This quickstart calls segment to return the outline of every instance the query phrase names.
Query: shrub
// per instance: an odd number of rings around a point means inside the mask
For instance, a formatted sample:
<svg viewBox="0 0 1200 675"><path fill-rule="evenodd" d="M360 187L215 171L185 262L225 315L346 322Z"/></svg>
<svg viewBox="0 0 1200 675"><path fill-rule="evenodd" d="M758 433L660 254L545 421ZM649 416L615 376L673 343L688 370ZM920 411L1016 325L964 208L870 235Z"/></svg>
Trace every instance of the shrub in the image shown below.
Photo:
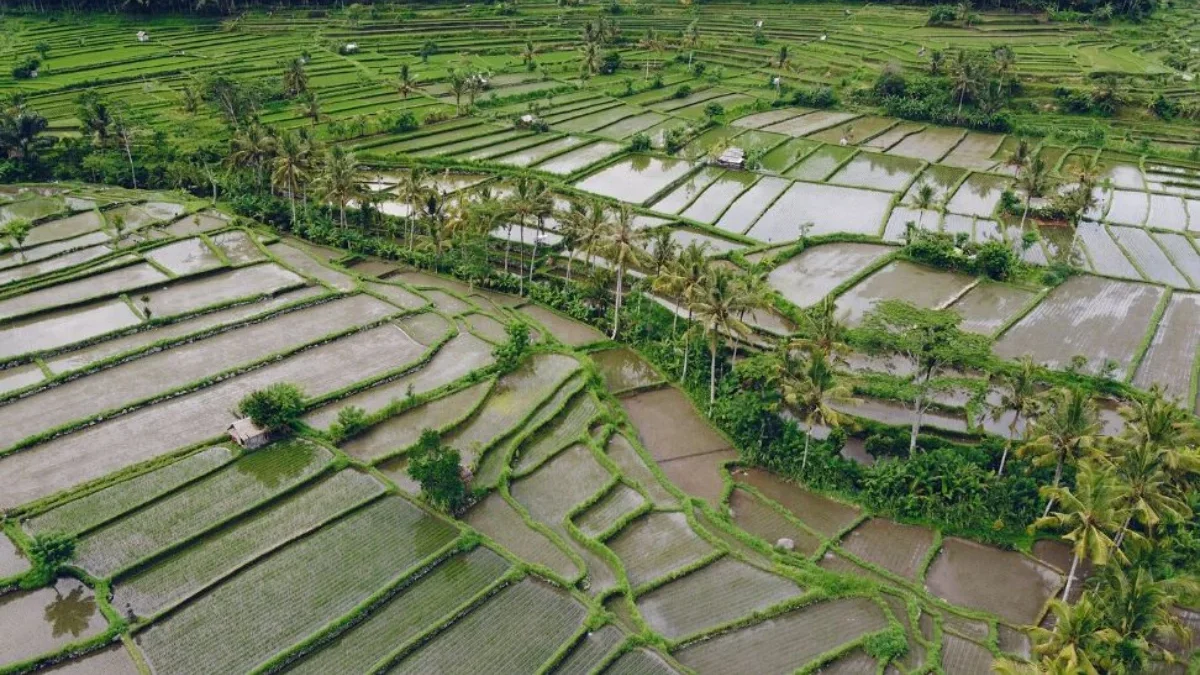
<svg viewBox="0 0 1200 675"><path fill-rule="evenodd" d="M496 359L497 366L501 372L510 372L518 366L523 356L527 353L530 342L530 328L525 322L515 321L508 325L507 330L508 338L506 342L496 347L493 353Z"/></svg>
<svg viewBox="0 0 1200 675"><path fill-rule="evenodd" d="M882 662L894 660L904 655L908 649L908 642L903 629L899 626L893 625L887 630L875 633L867 637L863 643L864 652ZM901 621L906 621L905 617L896 617Z"/></svg>
<svg viewBox="0 0 1200 675"><path fill-rule="evenodd" d="M241 414L248 417L257 425L271 431L280 431L288 429L297 421L304 410L304 394L300 388L290 383L275 383L262 390L251 392L240 401L238 409Z"/></svg>
<svg viewBox="0 0 1200 675"><path fill-rule="evenodd" d="M1009 279L1018 269L1020 262L1013 250L1006 243L995 241L989 241L980 246L975 258L975 265L978 272L992 279L1003 281Z"/></svg>
<svg viewBox="0 0 1200 675"><path fill-rule="evenodd" d="M330 432L339 442L357 435L367 428L369 421L366 412L363 408L351 405L340 409L336 420L331 426Z"/></svg>
<svg viewBox="0 0 1200 675"><path fill-rule="evenodd" d="M629 144L629 149L636 152L650 151L652 143L650 136L644 132L638 132L631 137Z"/></svg>
<svg viewBox="0 0 1200 675"><path fill-rule="evenodd" d="M664 138L665 149L671 154L679 150L685 143L687 135L687 129L684 127L674 127L665 131Z"/></svg>
<svg viewBox="0 0 1200 675"><path fill-rule="evenodd" d="M18 63L12 69L11 74L14 79L28 79L35 76L40 64L40 60L35 57L30 57Z"/></svg>
<svg viewBox="0 0 1200 675"><path fill-rule="evenodd" d="M622 61L620 53L616 51L606 53L603 57L599 70L600 74L607 75L615 73L621 67ZM632 81L627 82L627 89L632 89Z"/></svg>
<svg viewBox="0 0 1200 675"><path fill-rule="evenodd" d="M704 113L706 117L713 118L721 116L726 112L720 103L714 101L707 104L704 109Z"/></svg>
<svg viewBox="0 0 1200 675"><path fill-rule="evenodd" d="M686 98L691 95L692 91L691 87L686 84L682 84L675 90L672 96L677 99L681 99Z"/></svg>
<svg viewBox="0 0 1200 675"><path fill-rule="evenodd" d="M950 23L956 20L958 12L954 5L938 4L930 8L927 25L941 25Z"/></svg>
<svg viewBox="0 0 1200 675"><path fill-rule="evenodd" d="M395 116L390 122L390 130L394 133L400 133L412 131L418 129L420 124L415 114L411 111L402 111Z"/></svg>
<svg viewBox="0 0 1200 675"><path fill-rule="evenodd" d="M836 95L831 87L825 86L820 87L802 87L795 90L792 95L792 104L821 108L827 108L832 107L837 104L838 100Z"/></svg>

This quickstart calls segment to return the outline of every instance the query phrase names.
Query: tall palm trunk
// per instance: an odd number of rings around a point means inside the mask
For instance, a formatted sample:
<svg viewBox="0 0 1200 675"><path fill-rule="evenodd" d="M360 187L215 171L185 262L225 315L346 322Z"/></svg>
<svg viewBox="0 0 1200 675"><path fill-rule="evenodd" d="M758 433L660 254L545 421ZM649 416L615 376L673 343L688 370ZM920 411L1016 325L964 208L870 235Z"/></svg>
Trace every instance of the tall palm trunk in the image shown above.
<svg viewBox="0 0 1200 675"><path fill-rule="evenodd" d="M1133 516L1132 510L1127 516L1118 533L1114 540L1115 547L1119 549L1130 526Z"/></svg>
<svg viewBox="0 0 1200 675"><path fill-rule="evenodd" d="M623 290L623 280L625 269L623 262L618 265L617 284L614 312L614 323L611 338L615 340L619 331L620 317L620 311L622 306Z"/></svg>
<svg viewBox="0 0 1200 675"><path fill-rule="evenodd" d="M1058 488L1060 483L1063 467L1063 458L1060 453L1057 463L1052 485L1053 488ZM1048 501L1042 517L1047 517L1054 503L1054 499L1052 498L1048 500Z"/></svg>
<svg viewBox="0 0 1200 675"><path fill-rule="evenodd" d="M812 424L810 420L807 424L805 435L805 443L802 458L802 464L801 473L803 474L805 471L810 444L812 429Z"/></svg>
<svg viewBox="0 0 1200 675"><path fill-rule="evenodd" d="M681 380L686 380L688 370L690 351L690 341L691 331L690 331L692 316L692 310L689 306L687 322L687 328L685 328L685 341L684 346L685 356L682 373Z"/></svg>
<svg viewBox="0 0 1200 675"><path fill-rule="evenodd" d="M1008 441L1005 445L1002 455L1001 461L997 473L997 477L1002 477L1008 455L1015 439L1015 431L1019 421L1019 414L1014 417L1013 421L1009 426L1009 434Z"/></svg>
<svg viewBox="0 0 1200 675"><path fill-rule="evenodd" d="M717 339L715 333L710 343L710 396L708 414L711 419L715 398L715 381L717 357Z"/></svg>
<svg viewBox="0 0 1200 675"><path fill-rule="evenodd" d="M1063 591L1062 599L1065 603L1068 600L1071 588L1072 587L1080 557L1078 553L1074 553L1072 562Z"/></svg>

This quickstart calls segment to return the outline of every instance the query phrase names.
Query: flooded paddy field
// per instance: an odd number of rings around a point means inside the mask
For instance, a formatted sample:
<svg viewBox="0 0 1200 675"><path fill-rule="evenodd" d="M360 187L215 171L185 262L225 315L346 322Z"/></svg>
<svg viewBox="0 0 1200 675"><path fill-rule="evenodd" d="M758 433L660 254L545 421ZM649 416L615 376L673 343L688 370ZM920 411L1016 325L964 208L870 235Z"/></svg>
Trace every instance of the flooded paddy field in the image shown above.
<svg viewBox="0 0 1200 675"><path fill-rule="evenodd" d="M844 321L851 326L858 325L878 302L889 300L902 300L923 308L940 308L948 304L976 282L973 278L960 274L938 270L903 261L896 261L890 263L845 292L837 298L838 307L845 315Z"/></svg>
<svg viewBox="0 0 1200 675"><path fill-rule="evenodd" d="M1073 277L1053 291L1032 311L1008 330L995 344L996 353L1002 357L1015 358L1028 354L1038 362L1051 367L1063 367L1076 353L1085 356L1092 372L1098 371L1104 361L1109 358L1118 364L1118 376L1122 376L1128 369L1136 348L1150 328L1150 320L1163 293L1163 288L1144 284L1115 281L1093 277Z"/></svg>
<svg viewBox="0 0 1200 675"><path fill-rule="evenodd" d="M817 303L835 289L892 251L890 247L868 244L847 243L824 245L805 250L801 254L774 268L768 276L768 282L788 300L799 307L808 307Z"/></svg>

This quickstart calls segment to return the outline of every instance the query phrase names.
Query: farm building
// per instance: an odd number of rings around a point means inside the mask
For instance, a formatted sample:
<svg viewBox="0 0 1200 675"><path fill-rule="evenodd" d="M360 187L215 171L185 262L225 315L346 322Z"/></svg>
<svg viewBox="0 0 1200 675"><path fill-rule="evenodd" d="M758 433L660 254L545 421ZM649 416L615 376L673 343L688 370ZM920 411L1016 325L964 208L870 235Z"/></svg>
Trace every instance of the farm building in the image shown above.
<svg viewBox="0 0 1200 675"><path fill-rule="evenodd" d="M270 441L270 432L254 423L250 418L243 418L228 426L227 432L231 439L246 450L254 450L265 446Z"/></svg>

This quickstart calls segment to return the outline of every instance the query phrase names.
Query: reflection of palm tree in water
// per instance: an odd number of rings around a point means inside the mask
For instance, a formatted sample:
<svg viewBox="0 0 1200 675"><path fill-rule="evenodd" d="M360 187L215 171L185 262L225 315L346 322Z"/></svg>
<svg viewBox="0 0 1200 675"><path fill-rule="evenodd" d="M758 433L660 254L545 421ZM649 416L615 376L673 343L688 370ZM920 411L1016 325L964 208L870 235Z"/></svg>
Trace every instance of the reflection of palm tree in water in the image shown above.
<svg viewBox="0 0 1200 675"><path fill-rule="evenodd" d="M57 638L69 632L74 637L79 637L89 626L91 618L96 614L96 604L95 599L92 595L84 596L85 588L81 585L74 588L65 596L55 587L56 599L47 606L44 611L44 618L46 622L51 624L53 637Z"/></svg>

